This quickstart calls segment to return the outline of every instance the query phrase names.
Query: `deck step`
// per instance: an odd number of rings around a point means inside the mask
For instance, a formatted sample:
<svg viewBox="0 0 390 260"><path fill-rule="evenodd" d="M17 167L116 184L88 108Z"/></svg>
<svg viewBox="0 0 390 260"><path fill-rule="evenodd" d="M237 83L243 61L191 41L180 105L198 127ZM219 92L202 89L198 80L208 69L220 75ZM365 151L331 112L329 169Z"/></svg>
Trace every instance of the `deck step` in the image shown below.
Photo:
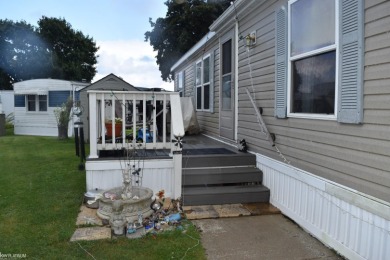
<svg viewBox="0 0 390 260"><path fill-rule="evenodd" d="M270 194L269 189L261 184L262 182L263 174L261 170L252 166L232 166L228 167L213 167L191 168L183 168L183 174L182 178L183 186L183 205L187 206L198 205L233 204L238 203L268 202Z"/></svg>
<svg viewBox="0 0 390 260"><path fill-rule="evenodd" d="M256 156L252 154L229 150L230 151L214 149L208 152L205 148L200 151L192 150L183 150L182 171L182 182L183 188L182 197L184 206L209 205L245 203L262 202L269 202L270 192L268 188L262 185L263 172L256 167Z"/></svg>
<svg viewBox="0 0 390 260"><path fill-rule="evenodd" d="M183 154L182 164L183 168L210 167L216 167L239 166L256 166L256 156L252 154L246 153L238 153L236 154L229 154L207 155L192 155L190 156Z"/></svg>
<svg viewBox="0 0 390 260"><path fill-rule="evenodd" d="M240 183L257 183L261 184L263 175L262 171L252 166L244 166L242 167L218 168L183 168L182 182L184 186L195 185L225 184Z"/></svg>
<svg viewBox="0 0 390 260"><path fill-rule="evenodd" d="M233 186L219 186L197 187L188 187L184 189L183 194L183 205L187 206L204 205L230 204L241 203L264 202L269 202L270 192L268 188L262 185L237 185Z"/></svg>

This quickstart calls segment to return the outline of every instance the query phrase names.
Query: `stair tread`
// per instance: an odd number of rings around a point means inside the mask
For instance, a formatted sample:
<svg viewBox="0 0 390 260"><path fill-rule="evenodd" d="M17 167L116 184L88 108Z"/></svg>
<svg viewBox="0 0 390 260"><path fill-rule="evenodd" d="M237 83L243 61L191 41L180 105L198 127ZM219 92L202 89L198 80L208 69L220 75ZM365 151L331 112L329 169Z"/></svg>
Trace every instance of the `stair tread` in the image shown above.
<svg viewBox="0 0 390 260"><path fill-rule="evenodd" d="M235 186L215 186L193 187L184 187L183 192L184 195L204 195L208 194L213 195L211 194L232 193L246 193L265 192L269 192L268 188L262 185L239 185Z"/></svg>
<svg viewBox="0 0 390 260"><path fill-rule="evenodd" d="M248 173L260 173L261 171L260 169L256 168L253 166L245 166L243 167L239 167L219 168L206 168L208 167L202 168L188 168L190 169L183 168L182 173L183 171L183 175L188 175L195 174L193 175L212 174L228 174L235 173L233 174Z"/></svg>
<svg viewBox="0 0 390 260"><path fill-rule="evenodd" d="M207 155L195 155L187 156L183 155L182 163L183 165L183 169L187 168L204 167L208 167L231 166L249 166L247 165L256 166L256 156L252 154L246 154L229 154Z"/></svg>

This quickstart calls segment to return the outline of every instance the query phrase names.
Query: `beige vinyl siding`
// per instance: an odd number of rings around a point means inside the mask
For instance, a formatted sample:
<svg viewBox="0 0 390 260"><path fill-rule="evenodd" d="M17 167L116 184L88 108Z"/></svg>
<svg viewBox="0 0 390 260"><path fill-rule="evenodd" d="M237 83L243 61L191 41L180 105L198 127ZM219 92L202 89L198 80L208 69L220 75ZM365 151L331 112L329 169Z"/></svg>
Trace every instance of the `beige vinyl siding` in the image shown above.
<svg viewBox="0 0 390 260"><path fill-rule="evenodd" d="M214 40L211 42L207 42L206 50L198 53L193 56L191 60L186 63L184 67L185 75L185 96L189 96L193 97L193 101L195 106L195 85L194 66L195 62L201 59L202 55L206 55L212 52L214 53L214 112L202 111L197 111L197 117L200 128L202 132L212 135L219 136L219 71L219 56L218 41ZM180 67L175 69L176 73L180 72L184 68Z"/></svg>
<svg viewBox="0 0 390 260"><path fill-rule="evenodd" d="M205 111L197 111L197 117L202 131L209 134L214 135L219 135L219 49L217 48L216 50L212 48L212 52L214 52L214 107L214 111L213 113Z"/></svg>
<svg viewBox="0 0 390 260"><path fill-rule="evenodd" d="M192 96L193 98L194 90L194 69L191 65L184 69L185 80L184 78L184 87L183 85L185 96L187 97ZM192 101L195 102L195 99ZM194 104L195 106L195 103Z"/></svg>
<svg viewBox="0 0 390 260"><path fill-rule="evenodd" d="M253 107L248 98L245 90L246 86L256 99L256 105L263 108L263 118L270 132L275 133L277 147L292 165L312 173L376 197L390 202L390 66L390 42L388 36L390 29L390 1L376 1L366 0L365 5L365 36L364 113L363 124L343 124L333 121L292 118L284 119L278 119L274 117L274 92L275 88L274 77L274 44L274 23L275 11L282 5L287 6L287 1L267 1L262 5L251 8L252 12L240 16L240 23L239 32L243 37L255 30L257 34L257 42L255 47L247 51L243 41L239 41L239 76L238 139L246 139L250 150L278 160L283 161L275 149L265 140L257 122ZM250 73L248 61L251 65L252 73Z"/></svg>

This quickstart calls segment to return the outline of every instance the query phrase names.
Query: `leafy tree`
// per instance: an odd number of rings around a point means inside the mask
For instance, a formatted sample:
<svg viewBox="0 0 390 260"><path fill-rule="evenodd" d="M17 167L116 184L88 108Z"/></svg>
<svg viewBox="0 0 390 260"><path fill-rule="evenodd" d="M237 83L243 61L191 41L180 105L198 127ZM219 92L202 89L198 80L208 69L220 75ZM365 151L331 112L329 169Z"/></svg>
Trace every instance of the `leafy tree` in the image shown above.
<svg viewBox="0 0 390 260"><path fill-rule="evenodd" d="M158 18L154 23L150 17L149 20L150 24L153 29L145 33L145 41L150 41L150 45L153 46L154 51L157 51L156 60L160 70L163 81L171 81L173 76L169 70L177 60L203 37L208 32L208 28L214 20L218 18L226 8L230 5L230 1L223 0L206 2L201 0L169 0L164 3L168 8L165 18Z"/></svg>
<svg viewBox="0 0 390 260"><path fill-rule="evenodd" d="M45 77L50 70L50 58L48 50L48 46L41 38L34 27L24 21L16 22L8 20L0 20L0 87L7 89L12 89L11 82L35 78Z"/></svg>
<svg viewBox="0 0 390 260"><path fill-rule="evenodd" d="M90 82L96 73L97 53L98 48L92 38L85 36L82 32L74 30L68 22L64 19L43 17L38 21L39 27L35 27L29 24L24 21L16 22L9 20L0 20L0 89L12 89L12 82L38 78L51 78L80 81L84 79Z"/></svg>
<svg viewBox="0 0 390 260"><path fill-rule="evenodd" d="M75 31L70 24L64 19L54 18L50 18L43 16L38 22L39 28L38 30L43 39L50 45L50 51L52 55L53 65L52 77L67 80L76 80L80 81L84 79L89 82L92 80L96 73L96 68L97 58L96 53L99 49L93 39L79 31Z"/></svg>

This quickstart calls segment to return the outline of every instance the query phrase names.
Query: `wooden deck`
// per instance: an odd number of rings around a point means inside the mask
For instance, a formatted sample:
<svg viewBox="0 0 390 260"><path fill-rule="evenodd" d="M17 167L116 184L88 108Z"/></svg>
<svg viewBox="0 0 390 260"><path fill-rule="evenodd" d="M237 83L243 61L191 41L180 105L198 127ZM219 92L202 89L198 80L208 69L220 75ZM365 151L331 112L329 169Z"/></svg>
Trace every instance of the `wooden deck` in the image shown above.
<svg viewBox="0 0 390 260"><path fill-rule="evenodd" d="M189 206L198 205L207 205L240 203L269 202L269 188L262 186L263 174L256 166L256 155L239 151L235 145L222 142L212 138L202 135L195 135L193 136L185 136L182 141L183 147L181 161L179 168L173 167L174 171L178 171L179 178L178 187L181 191L181 196L183 200L183 205ZM119 148L114 150L103 150L99 151L99 158L95 159L87 159L92 161L133 160L139 160L155 164L154 169L151 174L157 174L155 178L161 175L163 171L161 167L163 159L173 159L170 149L149 149L141 148L127 149ZM161 179L160 182L166 182L168 186L172 184L172 180L166 179ZM156 186L160 187L161 183L156 183ZM147 178L150 174L144 174Z"/></svg>
<svg viewBox="0 0 390 260"><path fill-rule="evenodd" d="M188 149L195 149L214 148L225 148L234 152L238 152L238 149L232 144L228 144L209 137L201 134L197 135L193 135L185 136L183 138L183 150Z"/></svg>
<svg viewBox="0 0 390 260"><path fill-rule="evenodd" d="M183 139L183 148L182 153L184 158L202 155L208 155L211 157L224 154L229 156L242 155L246 153L239 152L237 148L234 146L221 142L209 137L199 134L201 135L197 135L185 136ZM97 160L101 159L108 160L119 159L125 157L142 158L147 160L150 159L166 159L171 158L169 149L148 149L140 148L128 149L128 150L119 148L114 150L99 150L99 159L88 159L91 160Z"/></svg>
<svg viewBox="0 0 390 260"><path fill-rule="evenodd" d="M262 172L256 166L256 156L250 153L240 152L236 146L231 144L222 142L203 135L183 137L182 184L183 190L182 197L184 205L206 205L259 202L268 202L270 193L268 188L262 185Z"/></svg>

